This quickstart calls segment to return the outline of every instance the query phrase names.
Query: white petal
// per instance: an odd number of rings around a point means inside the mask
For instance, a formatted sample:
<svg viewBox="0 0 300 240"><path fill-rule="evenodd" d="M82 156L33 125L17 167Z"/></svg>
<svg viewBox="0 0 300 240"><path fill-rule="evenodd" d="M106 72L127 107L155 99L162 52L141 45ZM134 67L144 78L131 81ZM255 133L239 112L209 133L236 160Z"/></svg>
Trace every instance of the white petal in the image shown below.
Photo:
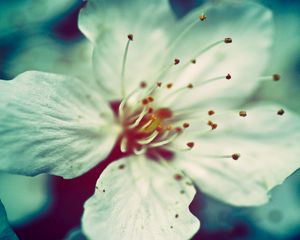
<svg viewBox="0 0 300 240"><path fill-rule="evenodd" d="M17 237L9 225L8 222L5 210L3 205L1 201L0 202L0 239L6 240L7 239L11 240L15 240L19 239Z"/></svg>
<svg viewBox="0 0 300 240"><path fill-rule="evenodd" d="M16 226L17 225L23 224L29 220L31 220L33 215L41 214L46 208L49 203L49 197L47 185L48 179L46 175L42 175L34 177L30 177L10 174L4 173L0 173L0 198L5 206L6 208L8 218L10 223Z"/></svg>
<svg viewBox="0 0 300 240"><path fill-rule="evenodd" d="M175 180L174 176L175 172L164 166L156 162L142 158L125 158L108 166L108 168L103 172L98 181L95 193L85 204L85 209L82 221L83 230L89 239L109 239L113 240L122 238L123 239L133 240L137 239L141 240L150 239L160 240L171 239L177 240L182 239L189 239L195 234L199 227L199 222L190 212L188 208L195 194L195 190L186 177L184 177L180 180Z"/></svg>
<svg viewBox="0 0 300 240"><path fill-rule="evenodd" d="M283 116L278 116L277 113L279 107L271 105L261 105L261 106L250 108L247 112L248 116L244 118L240 117L236 113L236 117L224 116L223 121L219 120L219 127L211 137L199 137L193 150L185 154L177 153L177 167L183 169L195 182L199 186L201 190L223 201L236 205L258 205L267 202L269 198L268 192L275 186L282 183L287 177L300 167L300 150L299 146L300 138L300 118L292 113L287 111ZM236 161L231 158L221 158L225 155L230 156L234 153L240 153L240 158Z"/></svg>
<svg viewBox="0 0 300 240"><path fill-rule="evenodd" d="M96 44L96 48L94 54L94 66L95 74L99 81L108 91L107 98L114 99L119 99L121 95L121 77L123 57L125 51L125 47L128 40L127 35L133 33L133 40L130 44L125 73L125 86L127 94L137 87L142 81L153 80L154 75L163 67L162 55L167 47L169 39L166 32L174 25L175 19L169 5L168 1L164 0L146 1L147 0L111 1L90 0L80 14L79 23L80 29L90 40ZM173 60L171 60L168 65L172 64Z"/></svg>
<svg viewBox="0 0 300 240"><path fill-rule="evenodd" d="M0 81L0 89L1 93L0 100L0 132L1 136L0 143L0 169L20 174L35 175L44 172L62 176L66 178L71 178L82 174L90 169L107 156L116 140L117 134L114 124L113 115L107 103L103 101L95 86L89 81L83 82L77 79L64 76L39 72L26 72L10 81Z"/></svg>
<svg viewBox="0 0 300 240"><path fill-rule="evenodd" d="M179 98L185 101L176 101L175 108L182 108L186 106L205 104L211 104L216 101L226 100L234 106L240 102L235 100L248 97L259 83L258 78L264 69L268 59L270 47L272 40L272 29L273 25L271 12L260 5L251 2L243 1L220 1L220 4L213 3L198 9L194 10L183 19L181 25L175 34L178 35L186 29L191 23L195 22L202 13L206 13L207 19L199 23L181 39L175 47L170 59L176 57L180 58L183 65L188 61L188 66L181 72L175 72L175 75L171 75L171 79L176 85L181 86L192 82L194 86L200 85L192 90L186 90ZM189 63L195 56L200 51L209 45L219 40L223 40L227 37L231 37L233 42L229 44L222 43L197 58L197 63L193 64ZM233 76L231 80L224 79L207 84L201 86L202 82L215 77L225 76L229 73Z"/></svg>

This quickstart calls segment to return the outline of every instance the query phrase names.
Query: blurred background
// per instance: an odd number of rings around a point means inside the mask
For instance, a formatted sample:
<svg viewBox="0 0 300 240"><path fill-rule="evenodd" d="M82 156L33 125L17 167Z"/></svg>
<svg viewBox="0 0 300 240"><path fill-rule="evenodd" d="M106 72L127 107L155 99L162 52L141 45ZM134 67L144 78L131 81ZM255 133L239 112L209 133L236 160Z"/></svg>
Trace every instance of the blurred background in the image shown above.
<svg viewBox="0 0 300 240"><path fill-rule="evenodd" d="M91 64L91 47L79 31L77 27L77 18L80 7L85 3L79 0L0 0L0 79L10 79L27 70L38 70L65 74L83 78L87 78L92 73ZM111 159L108 159L86 174L78 178L70 180L42 175L33 178L13 175L0 172L0 198L6 209L9 221L20 239L30 240L41 239L45 240L68 239L84 239L79 230L84 201L93 193L96 179ZM203 240L216 239L258 239L293 240L300 239L300 172L298 171L287 180L284 185L276 187L272 192L272 201L265 206L249 208L238 208L228 206L206 196L199 192L191 207L192 211L198 216L202 224L201 229L194 238ZM271 61L265 74L280 73L283 80L275 84L262 84L252 98L256 100L272 100L284 105L300 114L300 1L294 0L256 0L273 10L276 29ZM192 9L203 4L206 0L169 0L178 18L182 17Z"/></svg>

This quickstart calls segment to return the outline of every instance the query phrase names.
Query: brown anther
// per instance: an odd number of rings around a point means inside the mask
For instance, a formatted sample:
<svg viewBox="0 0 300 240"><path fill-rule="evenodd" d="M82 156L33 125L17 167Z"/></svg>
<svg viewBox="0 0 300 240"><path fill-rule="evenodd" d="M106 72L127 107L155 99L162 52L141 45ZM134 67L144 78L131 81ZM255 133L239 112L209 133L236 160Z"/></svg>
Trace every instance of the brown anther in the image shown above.
<svg viewBox="0 0 300 240"><path fill-rule="evenodd" d="M148 108L148 112L149 114L153 113L153 108Z"/></svg>
<svg viewBox="0 0 300 240"><path fill-rule="evenodd" d="M183 179L183 176L179 174L175 174L174 176L175 180L178 180L179 181Z"/></svg>
<svg viewBox="0 0 300 240"><path fill-rule="evenodd" d="M179 214L175 214L175 218L178 218L179 216Z"/></svg>
<svg viewBox="0 0 300 240"><path fill-rule="evenodd" d="M277 111L277 114L281 116L286 112L282 109L281 109Z"/></svg>
<svg viewBox="0 0 300 240"><path fill-rule="evenodd" d="M178 65L180 63L180 59L176 59L178 58L174 59L174 65Z"/></svg>
<svg viewBox="0 0 300 240"><path fill-rule="evenodd" d="M226 77L227 80L230 80L232 78L230 74L227 74Z"/></svg>
<svg viewBox="0 0 300 240"><path fill-rule="evenodd" d="M206 20L207 17L203 14L199 16L199 20L202 21Z"/></svg>
<svg viewBox="0 0 300 240"><path fill-rule="evenodd" d="M189 148L193 148L195 144L193 143L195 142L189 142L186 144Z"/></svg>
<svg viewBox="0 0 300 240"><path fill-rule="evenodd" d="M171 83L169 83L165 86L169 89L172 88L173 84Z"/></svg>
<svg viewBox="0 0 300 240"><path fill-rule="evenodd" d="M120 164L118 168L120 169L120 170L125 168L125 165L124 164Z"/></svg>
<svg viewBox="0 0 300 240"><path fill-rule="evenodd" d="M161 82L157 82L157 87L161 87L162 85L162 83Z"/></svg>
<svg viewBox="0 0 300 240"><path fill-rule="evenodd" d="M233 155L231 156L233 160L238 160L240 158L240 154L238 153L233 153L235 154L231 154Z"/></svg>
<svg viewBox="0 0 300 240"><path fill-rule="evenodd" d="M153 102L154 100L154 98L150 96L148 98L149 102Z"/></svg>
<svg viewBox="0 0 300 240"><path fill-rule="evenodd" d="M128 36L127 36L130 41L133 41L133 34L128 34Z"/></svg>
<svg viewBox="0 0 300 240"><path fill-rule="evenodd" d="M140 87L142 88L146 88L147 87L147 83L143 81L140 83Z"/></svg>
<svg viewBox="0 0 300 240"><path fill-rule="evenodd" d="M189 123L183 123L183 128L187 128L191 125Z"/></svg>
<svg viewBox="0 0 300 240"><path fill-rule="evenodd" d="M207 124L210 126L214 125L213 124L213 123L210 119Z"/></svg>
<svg viewBox="0 0 300 240"><path fill-rule="evenodd" d="M196 64L196 59L192 59L191 62L192 64Z"/></svg>
<svg viewBox="0 0 300 240"><path fill-rule="evenodd" d="M279 81L281 78L282 77L278 74L273 74L272 79L273 77L273 81Z"/></svg>
<svg viewBox="0 0 300 240"><path fill-rule="evenodd" d="M212 130L214 130L219 126L215 123L213 123L211 126Z"/></svg>
<svg viewBox="0 0 300 240"><path fill-rule="evenodd" d="M248 116L247 115L247 112L245 111L240 111L239 114L239 116L244 117Z"/></svg>
<svg viewBox="0 0 300 240"><path fill-rule="evenodd" d="M224 39L224 43L229 44L227 43L232 43L232 39L228 37Z"/></svg>
<svg viewBox="0 0 300 240"><path fill-rule="evenodd" d="M192 89L194 87L193 84L189 83L187 86L187 88Z"/></svg>
<svg viewBox="0 0 300 240"><path fill-rule="evenodd" d="M216 113L212 110L209 110L208 113L209 116L211 116L215 114Z"/></svg>
<svg viewBox="0 0 300 240"><path fill-rule="evenodd" d="M178 127L176 127L175 130L177 133L181 133L182 132L182 128Z"/></svg>
<svg viewBox="0 0 300 240"><path fill-rule="evenodd" d="M147 105L149 103L148 99L143 99L142 102L143 105Z"/></svg>

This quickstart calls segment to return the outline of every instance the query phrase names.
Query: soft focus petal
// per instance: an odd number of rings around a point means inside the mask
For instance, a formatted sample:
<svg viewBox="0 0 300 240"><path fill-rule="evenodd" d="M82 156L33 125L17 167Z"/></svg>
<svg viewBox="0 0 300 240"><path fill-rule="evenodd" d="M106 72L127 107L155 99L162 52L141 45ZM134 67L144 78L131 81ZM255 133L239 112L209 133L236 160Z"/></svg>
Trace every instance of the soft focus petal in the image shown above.
<svg viewBox="0 0 300 240"><path fill-rule="evenodd" d="M50 198L47 187L48 179L46 175L42 175L34 177L30 177L10 174L4 173L0 173L0 198L4 204L6 208L8 218L10 223L14 225L21 225L31 220L33 216L41 214L45 210L49 203Z"/></svg>
<svg viewBox="0 0 300 240"><path fill-rule="evenodd" d="M0 132L1 136L0 143L0 166L1 170L27 175L35 175L44 172L62 176L66 178L71 178L82 174L90 169L107 156L116 140L117 134L114 124L112 112L90 81L83 82L77 79L64 76L39 72L27 72L20 75L13 80L0 82L0 89L1 93L0 100Z"/></svg>
<svg viewBox="0 0 300 240"><path fill-rule="evenodd" d="M218 4L212 3L194 10L183 19L180 27L174 32L178 36L193 23L199 21L182 39L175 44L173 53L170 57L170 59L177 57L181 59L182 64L189 63L182 71L175 71L175 75L170 75L170 81L174 81L175 85L182 86L192 83L195 87L191 90L182 91L183 94L176 99L175 109L193 105L206 104L212 105L215 101L226 100L233 105L240 102L235 100L249 96L252 92L259 82L258 78L262 73L267 62L271 43L272 43L272 21L271 12L262 6L257 4L245 1L221 1ZM227 37L232 38L233 43L229 44L222 43L209 50L197 58L196 64L190 63L190 60L195 58L198 52L215 42L219 40L223 40ZM209 84L201 85L201 82L220 76L224 76L222 79ZM202 22L198 19L203 12L208 18ZM232 78L228 81L225 77L229 72ZM178 99L186 99L183 101L178 101Z"/></svg>
<svg viewBox="0 0 300 240"><path fill-rule="evenodd" d="M287 177L300 167L300 150L299 146L300 138L300 121L299 117L288 111L282 116L277 116L278 106L270 105L263 105L250 108L247 112L247 117L243 118L236 114L223 115L223 121L219 119L219 126L210 137L199 137L193 150L187 153L178 153L176 163L178 167L184 170L195 182L201 190L219 199L234 205L258 205L267 202L269 198L268 192L275 186L282 183ZM229 157L235 153L240 153L240 158L236 161ZM229 156L226 158L221 156Z"/></svg>
<svg viewBox="0 0 300 240"><path fill-rule="evenodd" d="M9 225L8 222L5 210L3 205L1 201L0 202L0 239L6 240L7 239L11 240L15 240L19 239L17 237Z"/></svg>
<svg viewBox="0 0 300 240"><path fill-rule="evenodd" d="M151 1L142 0L116 1L110 1L90 0L80 14L79 23L80 29L90 40L96 44L96 48L94 54L94 66L95 74L102 86L107 89L107 98L114 99L120 99L121 95L121 77L123 57L125 51L125 47L128 40L127 35L133 33L133 41L130 43L125 73L125 88L127 93L138 87L141 81L153 80L154 75L162 68L162 55L167 47L169 39L166 32L174 25L175 19L167 0L159 1L160 0Z"/></svg>
<svg viewBox="0 0 300 240"><path fill-rule="evenodd" d="M82 221L83 230L89 239L120 239L120 235L124 239L154 239L158 240L173 239L190 239L199 227L199 222L190 212L188 208L195 194L195 189L190 183L189 179L183 176L181 180L176 180L174 176L177 172L174 172L165 166L161 165L156 162L142 158L126 158L112 164L103 172L98 181L95 193L85 204L85 210Z"/></svg>

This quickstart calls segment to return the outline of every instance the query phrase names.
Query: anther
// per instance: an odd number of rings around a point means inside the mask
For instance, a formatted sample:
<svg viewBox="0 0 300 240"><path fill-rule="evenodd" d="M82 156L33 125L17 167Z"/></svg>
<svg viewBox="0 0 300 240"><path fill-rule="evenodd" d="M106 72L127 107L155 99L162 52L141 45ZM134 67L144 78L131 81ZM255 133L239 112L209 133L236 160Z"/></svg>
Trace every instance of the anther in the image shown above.
<svg viewBox="0 0 300 240"><path fill-rule="evenodd" d="M245 111L240 111L239 114L239 116L244 117L248 116L247 115L247 112Z"/></svg>
<svg viewBox="0 0 300 240"><path fill-rule="evenodd" d="M211 116L215 114L216 113L212 110L209 110L208 113L209 116Z"/></svg>
<svg viewBox="0 0 300 240"><path fill-rule="evenodd" d="M149 102L153 102L154 100L154 98L150 96L148 98Z"/></svg>
<svg viewBox="0 0 300 240"><path fill-rule="evenodd" d="M182 180L183 177L181 176L183 175L177 174L174 175L175 180L179 180L178 181Z"/></svg>
<svg viewBox="0 0 300 240"><path fill-rule="evenodd" d="M142 102L143 105L147 105L149 103L148 99L143 99Z"/></svg>
<svg viewBox="0 0 300 240"><path fill-rule="evenodd" d="M128 34L128 39L131 41L133 41L133 34Z"/></svg>
<svg viewBox="0 0 300 240"><path fill-rule="evenodd" d="M213 123L211 126L212 130L214 130L219 126L215 123Z"/></svg>
<svg viewBox="0 0 300 240"><path fill-rule="evenodd" d="M176 59L178 58L174 59L174 65L178 65L180 63L180 59Z"/></svg>
<svg viewBox="0 0 300 240"><path fill-rule="evenodd" d="M169 89L172 88L173 84L171 83L170 83L165 86Z"/></svg>
<svg viewBox="0 0 300 240"><path fill-rule="evenodd" d="M199 20L202 21L206 20L207 17L203 14L199 16Z"/></svg>
<svg viewBox="0 0 300 240"><path fill-rule="evenodd" d="M186 144L189 148L193 148L195 144L193 143L195 142L189 142Z"/></svg>
<svg viewBox="0 0 300 240"><path fill-rule="evenodd" d="M182 128L178 127L176 127L175 130L177 133L181 133L182 132Z"/></svg>
<svg viewBox="0 0 300 240"><path fill-rule="evenodd" d="M226 77L227 80L230 80L231 79L231 75L229 74L227 74Z"/></svg>
<svg viewBox="0 0 300 240"><path fill-rule="evenodd" d="M277 114L281 116L286 112L282 109L281 109L277 111Z"/></svg>
<svg viewBox="0 0 300 240"><path fill-rule="evenodd" d="M183 123L183 128L187 128L191 125L189 123Z"/></svg>
<svg viewBox="0 0 300 240"><path fill-rule="evenodd" d="M191 62L192 64L196 64L196 59L192 59Z"/></svg>
<svg viewBox="0 0 300 240"><path fill-rule="evenodd" d="M157 82L157 87L161 87L162 85L162 83L161 82Z"/></svg>
<svg viewBox="0 0 300 240"><path fill-rule="evenodd" d="M231 43L232 43L232 39L228 37L224 39L224 43L228 44Z"/></svg>
<svg viewBox="0 0 300 240"><path fill-rule="evenodd" d="M194 87L193 84L189 83L187 86L187 88L192 89Z"/></svg>
<svg viewBox="0 0 300 240"><path fill-rule="evenodd" d="M140 87L142 88L146 88L147 87L147 83L143 81L140 83Z"/></svg>
<svg viewBox="0 0 300 240"><path fill-rule="evenodd" d="M278 74L274 74L272 75L273 81L279 81L281 78L282 77Z"/></svg>
<svg viewBox="0 0 300 240"><path fill-rule="evenodd" d="M148 108L148 112L149 114L153 113L153 108Z"/></svg>
<svg viewBox="0 0 300 240"><path fill-rule="evenodd" d="M231 156L233 160L238 160L240 158L240 154L238 153L233 153L235 154L231 154L233 155Z"/></svg>

